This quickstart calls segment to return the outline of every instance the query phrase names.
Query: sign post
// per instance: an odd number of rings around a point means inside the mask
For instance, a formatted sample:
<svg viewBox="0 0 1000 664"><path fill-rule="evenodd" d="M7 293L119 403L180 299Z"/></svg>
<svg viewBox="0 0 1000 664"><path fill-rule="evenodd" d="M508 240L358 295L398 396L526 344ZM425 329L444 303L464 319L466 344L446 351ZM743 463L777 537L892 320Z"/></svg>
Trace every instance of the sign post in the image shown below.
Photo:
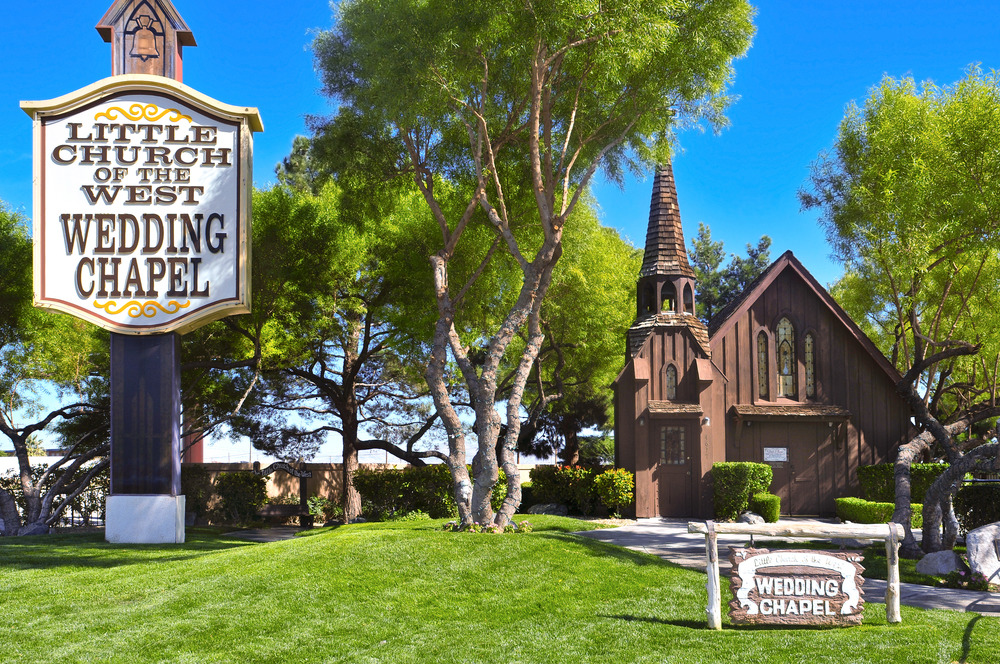
<svg viewBox="0 0 1000 664"><path fill-rule="evenodd" d="M263 129L257 109L226 105L181 84L182 47L196 45L191 33L169 0L116 0L96 28L112 46L112 76L53 100L20 103L34 121L34 305L75 315L111 331L111 494L107 505L106 538L113 543L184 542L184 498L180 491L180 334L222 317L250 311L250 219L252 180L252 133Z"/></svg>

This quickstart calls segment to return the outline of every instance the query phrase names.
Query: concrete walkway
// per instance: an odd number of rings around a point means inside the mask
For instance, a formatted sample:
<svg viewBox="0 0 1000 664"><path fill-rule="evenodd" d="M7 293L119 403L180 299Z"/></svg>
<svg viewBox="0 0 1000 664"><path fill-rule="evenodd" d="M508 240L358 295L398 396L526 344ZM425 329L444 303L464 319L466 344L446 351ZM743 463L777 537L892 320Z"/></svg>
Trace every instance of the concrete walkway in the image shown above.
<svg viewBox="0 0 1000 664"><path fill-rule="evenodd" d="M644 552L683 566L704 571L706 567L704 535L687 533L688 519L649 518L639 520L633 525L614 528L579 532L578 535ZM911 607L975 612L991 616L1000 616L1000 593L995 593L939 588L901 582L901 603ZM729 546L744 546L748 543L745 536L718 534L720 573L726 575L730 574ZM887 584L884 579L865 578L865 601L883 603ZM758 540L773 541L783 539L758 536ZM801 522L809 522L809 519L795 519Z"/></svg>

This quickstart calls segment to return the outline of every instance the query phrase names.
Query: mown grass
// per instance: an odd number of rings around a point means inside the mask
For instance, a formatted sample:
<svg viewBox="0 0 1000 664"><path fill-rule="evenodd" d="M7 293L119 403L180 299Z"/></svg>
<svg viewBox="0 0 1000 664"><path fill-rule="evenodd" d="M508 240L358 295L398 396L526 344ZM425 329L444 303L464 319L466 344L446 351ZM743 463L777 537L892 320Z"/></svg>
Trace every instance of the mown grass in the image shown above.
<svg viewBox="0 0 1000 664"><path fill-rule="evenodd" d="M883 605L866 605L864 626L846 629L742 629L729 626L719 633L705 629L705 576L650 556L568 534L585 527L578 521L541 517L533 534L499 536L441 532L439 522L351 525L271 544L250 544L203 531L189 532L187 544L168 546L110 546L95 534L0 540L0 662L544 662L906 662L995 662L1000 660L1000 620L961 613L904 608L902 625L886 625Z"/></svg>

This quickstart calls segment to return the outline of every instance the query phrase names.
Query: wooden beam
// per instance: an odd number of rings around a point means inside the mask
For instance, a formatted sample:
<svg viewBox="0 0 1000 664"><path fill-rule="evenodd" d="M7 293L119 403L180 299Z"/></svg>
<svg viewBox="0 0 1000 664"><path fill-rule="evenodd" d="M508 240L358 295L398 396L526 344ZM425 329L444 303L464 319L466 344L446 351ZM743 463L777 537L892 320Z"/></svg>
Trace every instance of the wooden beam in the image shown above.
<svg viewBox="0 0 1000 664"><path fill-rule="evenodd" d="M890 536L890 527L894 528L899 538L903 536L903 527L899 524L835 524L813 523L779 523L758 525L739 523L716 523L713 528L717 534L730 534L759 535L775 537L799 537L840 538L844 537L870 539L884 539ZM708 528L705 522L688 522L688 533L708 534Z"/></svg>

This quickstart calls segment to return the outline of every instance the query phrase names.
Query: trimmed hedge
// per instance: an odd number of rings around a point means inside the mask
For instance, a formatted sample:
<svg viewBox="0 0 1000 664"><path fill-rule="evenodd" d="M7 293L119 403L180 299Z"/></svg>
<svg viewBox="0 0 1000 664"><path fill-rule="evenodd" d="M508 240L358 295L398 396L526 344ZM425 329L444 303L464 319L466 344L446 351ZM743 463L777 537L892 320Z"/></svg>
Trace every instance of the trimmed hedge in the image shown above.
<svg viewBox="0 0 1000 664"><path fill-rule="evenodd" d="M748 505L750 511L762 516L767 523L775 523L779 520L780 512L780 497L774 494L761 492L753 495L750 499Z"/></svg>
<svg viewBox="0 0 1000 664"><path fill-rule="evenodd" d="M595 469L576 466L541 465L532 468L529 474L532 486L533 498L536 504L556 503L565 505L571 513L586 515L592 514L597 504L598 498L594 483L598 473Z"/></svg>
<svg viewBox="0 0 1000 664"><path fill-rule="evenodd" d="M855 523L874 524L886 523L890 521L894 510L894 503L888 502L868 501L860 498L850 497L836 498L836 514L843 521L850 521ZM919 503L911 503L911 527L917 529L922 528L922 513L923 505Z"/></svg>
<svg viewBox="0 0 1000 664"><path fill-rule="evenodd" d="M215 493L220 497L219 510L221 518L224 522L238 524L246 524L256 520L258 511L267 503L266 478L247 471L236 471L238 472L220 473L215 480Z"/></svg>
<svg viewBox="0 0 1000 664"><path fill-rule="evenodd" d="M749 509L750 497L756 494L768 492L773 477L772 468L768 464L748 462L725 462L713 464L712 470L713 498L715 519L734 520L743 512Z"/></svg>
<svg viewBox="0 0 1000 664"><path fill-rule="evenodd" d="M402 469L375 469L359 468L354 474L354 484L362 499L363 513L377 520L385 520L398 517L413 512L424 512L432 518L456 517L458 512L452 492L452 475L445 464L431 464L423 467L409 467ZM498 481L494 486L491 501L494 510L499 510L506 495L506 476L501 468Z"/></svg>
<svg viewBox="0 0 1000 664"><path fill-rule="evenodd" d="M866 500L878 502L895 502L895 492L894 464L889 463L858 467L858 476L862 495ZM934 481L948 466L944 463L911 464L911 501L922 503L927 490Z"/></svg>
<svg viewBox="0 0 1000 664"><path fill-rule="evenodd" d="M968 532L985 525L1000 521L1000 484L993 483L963 485L959 490L953 502L955 514L963 532Z"/></svg>

